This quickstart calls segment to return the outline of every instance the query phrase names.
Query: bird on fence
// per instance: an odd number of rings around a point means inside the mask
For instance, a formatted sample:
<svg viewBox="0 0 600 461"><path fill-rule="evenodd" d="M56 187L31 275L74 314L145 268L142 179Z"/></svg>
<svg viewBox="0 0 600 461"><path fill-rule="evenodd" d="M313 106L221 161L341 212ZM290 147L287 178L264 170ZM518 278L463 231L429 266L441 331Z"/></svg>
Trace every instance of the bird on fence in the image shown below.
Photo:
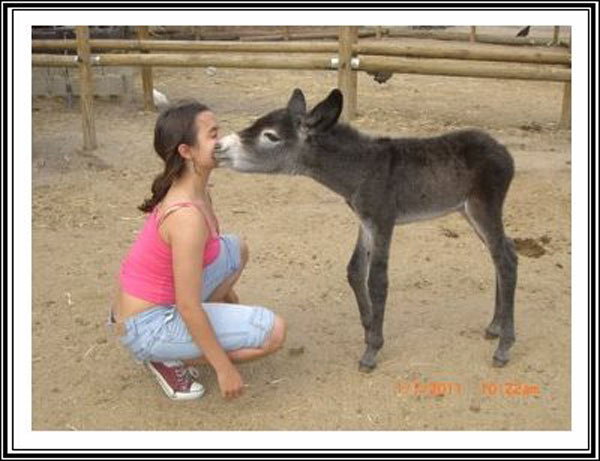
<svg viewBox="0 0 600 461"><path fill-rule="evenodd" d="M531 26L527 26L522 29L515 35L518 37L524 37L528 36L530 29Z"/></svg>
<svg viewBox="0 0 600 461"><path fill-rule="evenodd" d="M167 97L162 93L156 89L154 87L153 89L153 100L154 104L157 108L161 110L165 108L169 105L169 101Z"/></svg>
<svg viewBox="0 0 600 461"><path fill-rule="evenodd" d="M367 74L373 76L374 80L380 84L383 84L393 76L393 72L387 71L367 71Z"/></svg>

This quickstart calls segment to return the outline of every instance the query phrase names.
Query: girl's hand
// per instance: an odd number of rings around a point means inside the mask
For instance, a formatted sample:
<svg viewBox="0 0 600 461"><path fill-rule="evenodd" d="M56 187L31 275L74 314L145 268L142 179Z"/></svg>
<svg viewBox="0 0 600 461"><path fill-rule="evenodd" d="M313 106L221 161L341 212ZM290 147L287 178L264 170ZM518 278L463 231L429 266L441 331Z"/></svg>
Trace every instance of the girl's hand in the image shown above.
<svg viewBox="0 0 600 461"><path fill-rule="evenodd" d="M239 397L243 393L244 384L241 376L233 364L217 372L217 376L222 396L226 399L231 399Z"/></svg>

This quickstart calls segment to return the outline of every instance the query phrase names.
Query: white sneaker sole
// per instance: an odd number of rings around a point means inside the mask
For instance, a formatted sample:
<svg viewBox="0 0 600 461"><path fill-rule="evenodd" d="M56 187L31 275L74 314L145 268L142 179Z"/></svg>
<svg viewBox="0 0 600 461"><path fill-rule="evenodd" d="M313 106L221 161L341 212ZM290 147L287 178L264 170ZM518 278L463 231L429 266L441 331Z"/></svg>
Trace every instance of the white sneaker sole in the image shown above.
<svg viewBox="0 0 600 461"><path fill-rule="evenodd" d="M203 396L205 392L205 388L200 383L196 382L194 383L200 388L196 391L192 391L188 393L183 393L173 392L170 386L159 372L148 362L146 366L152 373L157 379L160 385L167 396L172 400L190 400L197 399Z"/></svg>

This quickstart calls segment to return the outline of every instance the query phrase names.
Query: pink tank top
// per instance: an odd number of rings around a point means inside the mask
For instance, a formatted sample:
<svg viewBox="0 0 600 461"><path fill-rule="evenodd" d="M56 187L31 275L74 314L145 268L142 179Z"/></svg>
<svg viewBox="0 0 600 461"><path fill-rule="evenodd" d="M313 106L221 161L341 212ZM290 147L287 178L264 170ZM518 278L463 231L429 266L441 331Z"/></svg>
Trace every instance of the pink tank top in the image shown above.
<svg viewBox="0 0 600 461"><path fill-rule="evenodd" d="M170 213L182 207L194 206L204 215L209 227L210 235L205 244L203 266L205 267L213 262L218 256L220 252L220 245L218 223L213 224L200 205L190 202L181 202L173 205L167 209L161 219L158 218L158 208L154 209L147 219L135 242L122 262L119 275L121 287L124 292L144 300L158 304L175 304L175 295L171 248L161 237L158 230L161 223Z"/></svg>

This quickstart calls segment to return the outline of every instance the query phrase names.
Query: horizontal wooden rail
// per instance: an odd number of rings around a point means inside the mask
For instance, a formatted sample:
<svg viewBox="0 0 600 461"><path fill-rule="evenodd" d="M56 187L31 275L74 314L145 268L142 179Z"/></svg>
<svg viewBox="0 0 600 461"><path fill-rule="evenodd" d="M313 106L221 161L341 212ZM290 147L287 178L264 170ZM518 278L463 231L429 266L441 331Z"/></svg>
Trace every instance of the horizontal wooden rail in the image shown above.
<svg viewBox="0 0 600 461"><path fill-rule="evenodd" d="M280 52L284 53L291 52L304 53L327 52L337 52L338 44L334 42L241 42L206 41L163 40L135 40L113 39L90 39L90 47L94 50L125 50L134 51L138 50L151 51L203 51L207 52L214 51L243 52ZM32 50L50 50L76 49L76 44L74 40L56 40L32 40Z"/></svg>
<svg viewBox="0 0 600 461"><path fill-rule="evenodd" d="M546 65L508 65L490 62L476 62L455 60L415 59L363 55L359 57L359 67L355 70L374 71L390 71L398 73L413 73L417 74L509 79L517 79L551 81L570 81L571 75L570 69ZM260 54L139 54L104 54L92 56L90 60L93 66L142 66L165 67L199 67L273 69L337 70L337 66L333 64L331 58L326 56L296 56L292 57ZM77 63L77 56L34 54L32 58L33 66L56 67L75 67Z"/></svg>
<svg viewBox="0 0 600 461"><path fill-rule="evenodd" d="M434 31L412 30L396 30L390 29L387 36L394 37L399 37L429 39L455 41L462 41L469 42L471 33L458 31ZM476 32L476 41L480 43L498 44L503 45L520 46L546 46L550 43L552 43L552 39L548 38L530 37L515 37ZM566 42L570 42L569 38Z"/></svg>
<svg viewBox="0 0 600 461"><path fill-rule="evenodd" d="M247 54L236 55L230 54L104 54L91 56L91 65L96 66L141 66L164 67L206 67L211 66L219 68L287 69L307 69L311 70L322 69L337 70L336 66L332 65L331 58L326 56L297 56L293 57L258 54L251 55ZM34 54L32 60L34 66L53 67L73 67L77 65L77 56Z"/></svg>
<svg viewBox="0 0 600 461"><path fill-rule="evenodd" d="M548 81L571 81L571 71L567 68L537 65L533 66L519 65L510 65L487 62L475 62L426 59L428 60L394 58L374 56L360 56L358 70L371 71L389 71L399 73L411 73L425 75L438 75L482 78L513 79Z"/></svg>
<svg viewBox="0 0 600 461"><path fill-rule="evenodd" d="M338 32L319 32L313 33L309 32L301 33L290 33L288 34L271 34L252 36L241 36L238 38L242 41L268 41L291 40L312 40L325 39L338 40ZM360 38L374 37L376 33L373 29L372 31L366 30L362 30L358 32Z"/></svg>
<svg viewBox="0 0 600 461"><path fill-rule="evenodd" d="M515 48L498 46L493 48L477 48L472 45L468 46L420 45L404 45L388 43L359 43L352 48L358 55L375 55L398 56L422 58L431 58L488 61L520 62L527 63L552 64L561 64L570 65L571 61L570 53L566 50L549 51L516 49Z"/></svg>
<svg viewBox="0 0 600 461"><path fill-rule="evenodd" d="M386 43L363 43L353 45L353 53L358 54L470 60L518 62L554 64L570 64L571 58L569 51L555 50L525 50L499 46L492 49L477 49L472 46L464 47L437 45L410 45ZM150 40L95 39L89 41L91 49L99 50L158 51L235 52L305 53L338 53L338 43L316 42L245 42ZM31 47L35 50L53 50L76 49L76 40L34 40Z"/></svg>

